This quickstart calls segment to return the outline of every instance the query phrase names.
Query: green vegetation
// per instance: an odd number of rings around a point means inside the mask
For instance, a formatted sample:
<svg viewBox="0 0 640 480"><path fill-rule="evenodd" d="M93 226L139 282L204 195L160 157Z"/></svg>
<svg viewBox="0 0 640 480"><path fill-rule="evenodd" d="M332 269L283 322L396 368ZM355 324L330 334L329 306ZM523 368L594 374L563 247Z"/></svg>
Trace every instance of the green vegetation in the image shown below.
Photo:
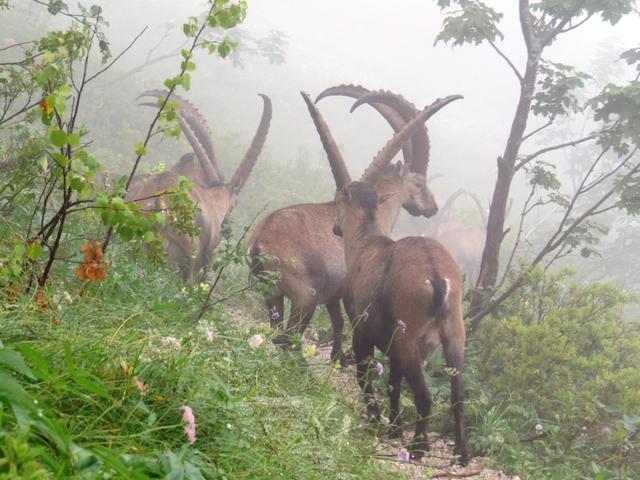
<svg viewBox="0 0 640 480"><path fill-rule="evenodd" d="M362 418L363 406L354 381L352 392L336 385L333 365L306 361L313 348L287 354L273 347L259 293L270 285L247 285L246 246L227 237L217 249L211 270L202 282L186 287L156 254L150 259L141 254L141 245L162 246L153 228L163 221L162 215L145 217L124 199L126 176L115 191L107 191L93 180L103 163L128 169L150 149L146 132L176 134L175 105L168 101L157 118L160 129L135 123L136 113L122 97L102 98L103 90L86 89L81 99L70 74L80 75L85 59L91 72L100 71L113 57L100 29L102 11L96 7L69 16L70 28L33 33L41 38L26 49L17 61L0 64L0 151L0 480L64 478L92 479L343 478L398 478L373 457L379 440ZM481 321L468 340L466 387L469 439L475 454L490 456L500 469L526 478L601 479L640 478L640 331L637 317L629 313L633 298L611 284L584 284L569 273L546 273L529 263L508 277L518 287ZM298 159L280 159L274 150L256 166L257 181L248 185L234 214L237 231L250 223L256 211L317 198L331 198L329 166L313 164L302 147ZM222 33L244 19L246 3L210 0L208 15L185 22L186 41L196 45L200 27ZM431 430L450 430L448 377L441 358L429 366L428 380L435 402ZM194 212L185 181L171 200L182 230L192 232ZM188 89L195 65L190 51L184 50L166 87ZM637 176L618 186L618 207L637 215ZM557 176L538 164L530 169L532 187L555 192L561 185ZM493 13L472 8L472 22L494 41L500 37ZM565 65L540 63L545 85L570 83ZM440 39L477 44L476 29L459 30L451 19ZM200 45L225 57L235 45L230 38L214 36ZM219 148L223 159L243 154L227 131ZM45 17L69 11L63 1L34 4ZM607 94L626 107L625 95L637 94L637 80L622 91L608 86ZM568 237L567 249L583 248L598 225L590 225L577 239ZM328 339L326 319L312 322L313 333L322 340ZM116 233L105 256L98 243L112 226ZM176 141L164 144L167 163L182 152ZM405 395L403 419L414 419L413 402ZM482 2L440 1L441 6L475 7ZM16 15L18 7L0 0L1 14ZM637 65L637 50L628 51L626 61ZM79 111L92 127L91 131L75 119ZM92 138L107 136L99 148L92 148ZM545 9L556 8L563 2L544 1ZM201 320L196 320L205 301L210 304ZM211 280L224 271L214 289ZM376 390L384 393L384 376ZM12 21L12 36L21 24ZM620 263L629 271L627 255ZM137 93L147 86L132 84Z"/></svg>
<svg viewBox="0 0 640 480"><path fill-rule="evenodd" d="M470 437L476 448L486 452L514 472L525 473L526 478L636 478L640 473L640 456L638 437L640 426L640 368L640 329L637 322L632 323L622 317L622 311L629 298L612 284L580 284L570 274L544 275L539 270L530 275L527 283L495 316L488 318L471 341L470 354L472 387L468 397L475 418Z"/></svg>
<svg viewBox="0 0 640 480"><path fill-rule="evenodd" d="M276 351L269 339L268 326L251 320L241 310L226 306L210 310L202 322L194 321L205 293L200 286L185 289L172 272L123 259L107 281L82 290L78 280L56 284L49 311L43 312L27 297L23 297L0 310L3 344L0 354L1 444L6 459L0 462L0 478L295 478L376 478L370 455L376 441L359 424L359 405L351 403L331 383L332 366L306 367L295 357ZM197 441L189 446L182 419L182 406L191 406L195 416ZM128 258L127 253L119 250L116 258Z"/></svg>

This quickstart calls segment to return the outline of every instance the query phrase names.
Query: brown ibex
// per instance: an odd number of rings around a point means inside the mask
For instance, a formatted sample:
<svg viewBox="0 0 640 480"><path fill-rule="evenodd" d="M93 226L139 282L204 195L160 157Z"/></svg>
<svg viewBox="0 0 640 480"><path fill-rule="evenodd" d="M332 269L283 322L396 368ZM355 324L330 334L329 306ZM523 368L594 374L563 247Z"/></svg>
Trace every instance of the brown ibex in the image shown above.
<svg viewBox="0 0 640 480"><path fill-rule="evenodd" d="M310 321L317 305L326 305L332 323L333 335L332 360L340 359L343 363L342 342L343 318L340 307L346 269L342 241L331 233L336 213L334 201L323 203L294 205L274 211L261 220L254 230L249 240L250 254L254 259L254 274L264 270L279 272L280 278L275 292L267 300L272 325L275 329L282 325L285 295L291 302L291 311L284 334L303 333ZM360 86L342 85L324 90L315 101L331 95L343 95L369 102L388 122L396 132L417 113L415 107L403 98L390 92L372 92ZM387 168L377 179L376 188L383 194L398 191L403 170L410 170L424 176L428 160L429 148L427 129L423 126L403 148L405 165ZM437 212L437 207L430 192L422 182L412 195L403 196L402 206L413 215L432 216ZM328 157L342 158L340 152L324 120L311 100L303 94L306 103ZM388 216L389 229L393 225L399 213L398 209L390 209L384 213ZM287 336L280 336L277 341L287 344ZM260 260L261 256L269 256L268 260Z"/></svg>
<svg viewBox="0 0 640 480"><path fill-rule="evenodd" d="M337 211L334 233L343 237L347 270L344 304L353 326L353 349L356 357L358 382L363 391L369 415L379 419L380 409L375 399L370 377L371 364L376 347L390 357L389 391L391 412L391 435L401 436L398 424L400 391L403 377L407 379L413 391L415 407L419 416L409 450L417 458L428 450L427 423L431 405L430 394L423 376L422 363L442 345L448 368L452 368L451 385L451 398L455 429L455 450L464 464L469 460L463 420L463 370L465 331L462 313L463 282L460 270L445 248L436 241L422 237L408 237L395 241L389 238L388 216L382 213L398 203L400 193L381 196L375 185L393 157L416 128L442 107L461 96L450 96L427 107L394 136L376 156L359 181L352 182L340 158L330 157L337 190L335 200ZM414 182L410 179L406 183L410 189Z"/></svg>
<svg viewBox="0 0 640 480"><path fill-rule="evenodd" d="M171 170L150 177L128 196L134 199L146 199L137 201L145 209L161 210L166 208L166 195L154 196L158 193L178 186L181 175L187 178L195 184L189 195L197 202L199 210L195 221L201 230L199 237L195 238L175 232L170 225L163 226L162 233L166 239L169 262L179 267L185 279L191 281L202 267L209 263L212 251L220 241L223 222L234 207L239 193L250 174L264 145L269 128L272 112L271 101L266 95L260 94L264 104L261 120L252 142L243 159L230 180L226 181L217 164L210 135L203 118L189 102L175 94L170 98L179 104L178 119L185 136L194 150L194 154L185 154ZM154 90L145 92L143 96L164 97L166 92Z"/></svg>

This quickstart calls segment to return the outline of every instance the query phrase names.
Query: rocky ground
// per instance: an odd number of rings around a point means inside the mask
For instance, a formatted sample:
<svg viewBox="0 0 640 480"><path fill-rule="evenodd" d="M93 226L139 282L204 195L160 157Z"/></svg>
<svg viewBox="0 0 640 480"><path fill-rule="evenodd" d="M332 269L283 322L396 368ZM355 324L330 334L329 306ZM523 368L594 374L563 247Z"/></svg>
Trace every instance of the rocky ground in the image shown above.
<svg viewBox="0 0 640 480"><path fill-rule="evenodd" d="M404 445L408 444L414 431L405 429L403 439L396 439L382 438L376 452L375 457L380 463L381 470L386 470L391 475L408 475L410 479L447 478L459 478L483 480L520 480L518 476L512 477L490 467L492 460L482 457L474 457L467 466L462 467L456 463L453 453L454 441L433 432L429 432L430 452L421 459L405 461L401 458ZM355 401L362 401L360 390L356 382L355 369L353 365L333 372L332 379L344 393ZM330 345L317 348L315 355L309 359L309 363L329 363Z"/></svg>

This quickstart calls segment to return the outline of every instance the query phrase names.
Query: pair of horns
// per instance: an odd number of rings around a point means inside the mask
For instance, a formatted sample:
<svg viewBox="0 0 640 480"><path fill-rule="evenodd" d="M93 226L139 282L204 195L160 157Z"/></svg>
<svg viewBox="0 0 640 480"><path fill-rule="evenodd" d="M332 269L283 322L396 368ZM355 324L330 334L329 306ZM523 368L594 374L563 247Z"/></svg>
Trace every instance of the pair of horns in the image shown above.
<svg viewBox="0 0 640 480"><path fill-rule="evenodd" d="M196 155L209 183L220 182L225 184L225 178L217 162L209 129L205 118L189 101L174 93L169 97L179 105L178 116L178 121L182 130ZM249 148L229 183L234 193L238 193L248 178L255 164L265 142L269 130L272 113L272 106L270 98L266 95L259 94L263 101L263 111L260 123ZM165 98L168 92L163 90L147 90L137 97L146 97ZM157 103L142 103L142 105L158 107Z"/></svg>
<svg viewBox="0 0 640 480"><path fill-rule="evenodd" d="M378 153L361 177L362 181L370 182L376 178L379 173L406 144L431 116L448 104L463 97L459 95L452 95L442 99L438 99L420 112L396 131L394 135ZM308 108L329 159L332 172L338 189L342 188L351 182L346 165L325 122L314 103L306 93L300 92ZM369 92L359 97L350 111L365 103L376 103L384 96L379 92ZM317 100L332 94L330 89L322 93ZM417 167L413 162L412 169ZM335 87L342 88L344 93L345 87ZM347 86L356 89L359 87Z"/></svg>

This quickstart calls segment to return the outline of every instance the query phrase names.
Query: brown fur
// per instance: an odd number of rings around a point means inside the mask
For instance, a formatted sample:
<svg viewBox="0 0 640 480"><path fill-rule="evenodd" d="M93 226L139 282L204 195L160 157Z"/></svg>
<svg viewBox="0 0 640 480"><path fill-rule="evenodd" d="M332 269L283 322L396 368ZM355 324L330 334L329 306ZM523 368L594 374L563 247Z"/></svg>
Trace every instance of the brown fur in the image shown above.
<svg viewBox="0 0 640 480"><path fill-rule="evenodd" d="M287 207L271 213L256 226L249 240L249 252L253 259L253 274L264 270L279 272L280 278L276 291L266 301L272 325L276 328L282 328L285 296L291 300L291 311L284 333L304 333L318 305L325 305L331 318L333 333L332 361L338 359L344 364L345 360L342 350L342 332L344 323L340 305L346 271L342 241L331 233L336 213L334 202L317 204L304 204ZM379 193L384 195L398 193L402 206L413 215L431 216L437 212L437 206L429 189L425 187L424 175L413 173L406 177L412 179L419 186L409 192L401 192L403 171L410 169L414 172L416 163L426 170L429 155L427 133L425 128L420 133L422 140L414 147L408 142L403 146L405 165L387 166L375 185ZM389 123L395 131L399 131L410 118L410 110L416 108L389 92L376 95L377 101L371 103ZM342 157L322 117L308 97L302 94L329 159ZM343 95L359 98L370 91L362 87L342 85L325 90L317 99L333 95ZM388 224L392 227L399 213L399 208L386 210ZM330 162L331 166L339 165L340 170L333 173L342 176L349 176L344 162ZM263 262L256 260L263 255L274 257L272 261ZM278 337L277 342L286 345L287 336Z"/></svg>
<svg viewBox="0 0 640 480"><path fill-rule="evenodd" d="M194 107L185 100L176 96L181 108L177 111L180 118L180 125L193 148L195 154L185 154L172 170L149 178L128 194L129 201L138 201L142 208L154 210L167 208L165 195L148 199L153 195L178 186L181 175L187 178L195 185L190 193L200 211L196 218L196 224L202 229L198 239L175 233L170 225L165 225L161 232L165 238L170 263L178 267L186 280L193 281L196 275L210 260L212 252L220 241L222 225L230 212L236 205L239 192L248 178L264 144L269 128L272 112L270 99L265 95L261 95L264 103L262 118L251 145L230 181L224 182L214 157L210 138L205 135L207 130L201 123L201 117ZM150 96L161 96L162 92L149 91Z"/></svg>
<svg viewBox="0 0 640 480"><path fill-rule="evenodd" d="M342 350L342 334L344 321L340 309L346 271L343 241L332 233L336 212L335 202L318 204L303 204L282 208L267 215L256 227L249 240L250 253L254 258L266 255L274 258L270 261L260 262L253 272L263 270L279 272L280 278L277 289L267 302L272 318L272 327L282 327L285 295L291 302L291 311L284 333L304 333L318 305L326 305L332 321L333 337L331 359L344 361ZM381 195L393 195L397 201L388 204L379 214L385 218L390 231L397 218L402 204L409 202L412 190L405 187L410 178L414 184L420 184L421 179L417 174L405 173L400 165L388 166L374 186ZM285 344L285 336L277 340Z"/></svg>
<svg viewBox="0 0 640 480"><path fill-rule="evenodd" d="M419 417L410 449L416 457L428 450L427 433L427 421L431 405L431 398L423 377L422 362L442 346L448 366L458 372L451 379L453 413L455 424L456 451L464 463L469 459L463 423L462 382L465 336L462 308L463 281L459 268L444 247L436 241L421 237L408 237L394 242L388 236L389 226L379 212L383 205L391 200L380 199L375 190L366 183L354 182L336 194L337 214L336 231L343 234L347 267L345 305L353 326L353 347L356 358L358 382L363 390L369 415L380 418L380 410L374 396L370 379L371 363L375 347L390 357L389 395L391 408L392 434L398 435L399 398L402 378L406 378L412 389Z"/></svg>

